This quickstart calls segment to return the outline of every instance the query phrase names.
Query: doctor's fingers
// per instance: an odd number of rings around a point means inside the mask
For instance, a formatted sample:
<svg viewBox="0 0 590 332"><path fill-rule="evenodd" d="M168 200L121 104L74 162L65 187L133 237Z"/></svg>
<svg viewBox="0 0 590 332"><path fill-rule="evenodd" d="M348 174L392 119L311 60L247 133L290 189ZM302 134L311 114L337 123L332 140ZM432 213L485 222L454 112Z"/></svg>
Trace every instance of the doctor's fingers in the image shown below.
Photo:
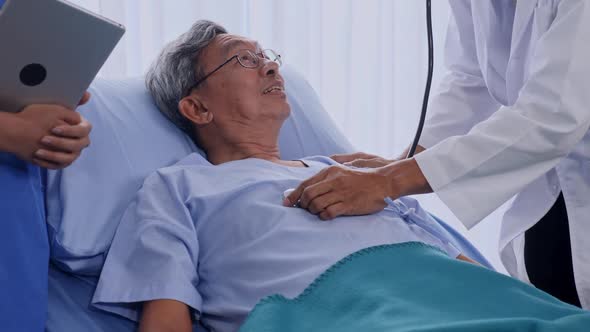
<svg viewBox="0 0 590 332"><path fill-rule="evenodd" d="M346 215L366 215L381 211L386 205L384 198L390 196L389 189L389 182L386 176L374 171L361 171L344 168L335 176L329 176L324 182L330 187L329 195L336 195L345 208L343 211L341 206L335 215L345 214Z"/></svg>
<svg viewBox="0 0 590 332"><path fill-rule="evenodd" d="M377 157L378 158L366 159L357 159L350 162L344 163L345 166L349 166L361 168L377 168L382 167L388 165L393 162L392 160L388 160L383 158Z"/></svg>
<svg viewBox="0 0 590 332"><path fill-rule="evenodd" d="M326 194L331 191L332 185L329 180L324 180L317 183L307 186L303 191L299 199L299 207L304 209L308 209L313 201Z"/></svg>
<svg viewBox="0 0 590 332"><path fill-rule="evenodd" d="M338 202L334 204L329 206L325 209L319 214L320 219L324 220L330 220L342 215L346 214L346 205L342 202Z"/></svg>
<svg viewBox="0 0 590 332"><path fill-rule="evenodd" d="M300 183L294 191L286 197L283 203L284 206L293 206L298 203L301 204L300 202L302 194L306 188L324 180L327 177L329 168L326 168L321 171L315 175L307 179Z"/></svg>
<svg viewBox="0 0 590 332"><path fill-rule="evenodd" d="M330 191L322 195L317 196L311 200L311 201L308 205L307 209L310 213L318 215L330 206L335 204L341 202L342 200L341 196Z"/></svg>
<svg viewBox="0 0 590 332"><path fill-rule="evenodd" d="M334 160L339 163L345 163L360 159L369 159L378 158L378 156L362 152L355 152L357 153L345 154L341 154L333 155L329 158L331 158Z"/></svg>
<svg viewBox="0 0 590 332"><path fill-rule="evenodd" d="M386 205L385 200L376 199L369 197L364 193L341 191L332 191L322 196L323 203L318 201L318 206L324 206L318 215L323 220L329 220L340 216L363 215L369 215L380 211L384 209ZM328 203L324 204L323 202L334 202L332 204ZM311 211L311 204L310 206L310 213Z"/></svg>

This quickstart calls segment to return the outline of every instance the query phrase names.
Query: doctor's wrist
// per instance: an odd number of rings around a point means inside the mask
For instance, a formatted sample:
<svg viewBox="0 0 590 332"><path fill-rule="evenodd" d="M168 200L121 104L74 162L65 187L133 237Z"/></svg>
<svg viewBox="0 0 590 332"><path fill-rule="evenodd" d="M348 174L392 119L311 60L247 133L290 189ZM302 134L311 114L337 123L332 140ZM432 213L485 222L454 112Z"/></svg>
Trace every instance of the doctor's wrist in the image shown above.
<svg viewBox="0 0 590 332"><path fill-rule="evenodd" d="M396 199L403 196L418 194L431 193L432 189L414 158L404 159L381 168L376 171L383 175L385 175L388 180L388 194L391 199Z"/></svg>
<svg viewBox="0 0 590 332"><path fill-rule="evenodd" d="M401 160L406 159L409 152L411 148L411 146L410 144L402 153L402 154L397 157L396 160ZM414 155L417 155L427 149L420 145L417 145L415 150Z"/></svg>

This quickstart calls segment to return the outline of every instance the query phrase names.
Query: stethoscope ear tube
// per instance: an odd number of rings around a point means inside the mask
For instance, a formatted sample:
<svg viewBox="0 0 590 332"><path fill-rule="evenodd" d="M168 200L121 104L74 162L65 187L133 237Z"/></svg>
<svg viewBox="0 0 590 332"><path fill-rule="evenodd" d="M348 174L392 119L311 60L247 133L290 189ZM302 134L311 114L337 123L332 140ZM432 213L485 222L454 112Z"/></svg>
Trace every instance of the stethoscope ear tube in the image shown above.
<svg viewBox="0 0 590 332"><path fill-rule="evenodd" d="M432 29L431 0L426 0L426 19L427 27L428 49L428 73L425 91L423 99L421 114L418 127L412 144L408 152L407 158L411 158L415 153L423 128L425 120L428 104L433 74L434 54L433 38Z"/></svg>

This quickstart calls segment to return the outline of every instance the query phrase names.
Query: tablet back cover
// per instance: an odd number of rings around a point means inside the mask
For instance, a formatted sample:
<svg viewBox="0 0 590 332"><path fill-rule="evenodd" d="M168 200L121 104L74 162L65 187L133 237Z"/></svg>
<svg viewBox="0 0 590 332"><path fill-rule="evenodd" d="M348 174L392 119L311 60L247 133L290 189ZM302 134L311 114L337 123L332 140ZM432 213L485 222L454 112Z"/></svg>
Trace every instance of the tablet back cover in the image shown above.
<svg viewBox="0 0 590 332"><path fill-rule="evenodd" d="M58 104L71 108L75 107L82 96L124 33L125 27L61 0L5 0L0 10L0 111L19 112L24 106L35 103Z"/></svg>

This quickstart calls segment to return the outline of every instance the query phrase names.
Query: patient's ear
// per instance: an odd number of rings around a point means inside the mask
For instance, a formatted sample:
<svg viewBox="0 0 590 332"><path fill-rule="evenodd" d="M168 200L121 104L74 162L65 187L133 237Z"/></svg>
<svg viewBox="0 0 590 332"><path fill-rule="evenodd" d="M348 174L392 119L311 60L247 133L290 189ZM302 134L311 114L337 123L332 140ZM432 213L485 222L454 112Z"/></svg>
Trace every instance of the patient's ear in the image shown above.
<svg viewBox="0 0 590 332"><path fill-rule="evenodd" d="M194 123L198 125L204 125L210 123L213 119L213 115L198 97L191 95L189 95L180 100L179 105L179 109L182 115Z"/></svg>

